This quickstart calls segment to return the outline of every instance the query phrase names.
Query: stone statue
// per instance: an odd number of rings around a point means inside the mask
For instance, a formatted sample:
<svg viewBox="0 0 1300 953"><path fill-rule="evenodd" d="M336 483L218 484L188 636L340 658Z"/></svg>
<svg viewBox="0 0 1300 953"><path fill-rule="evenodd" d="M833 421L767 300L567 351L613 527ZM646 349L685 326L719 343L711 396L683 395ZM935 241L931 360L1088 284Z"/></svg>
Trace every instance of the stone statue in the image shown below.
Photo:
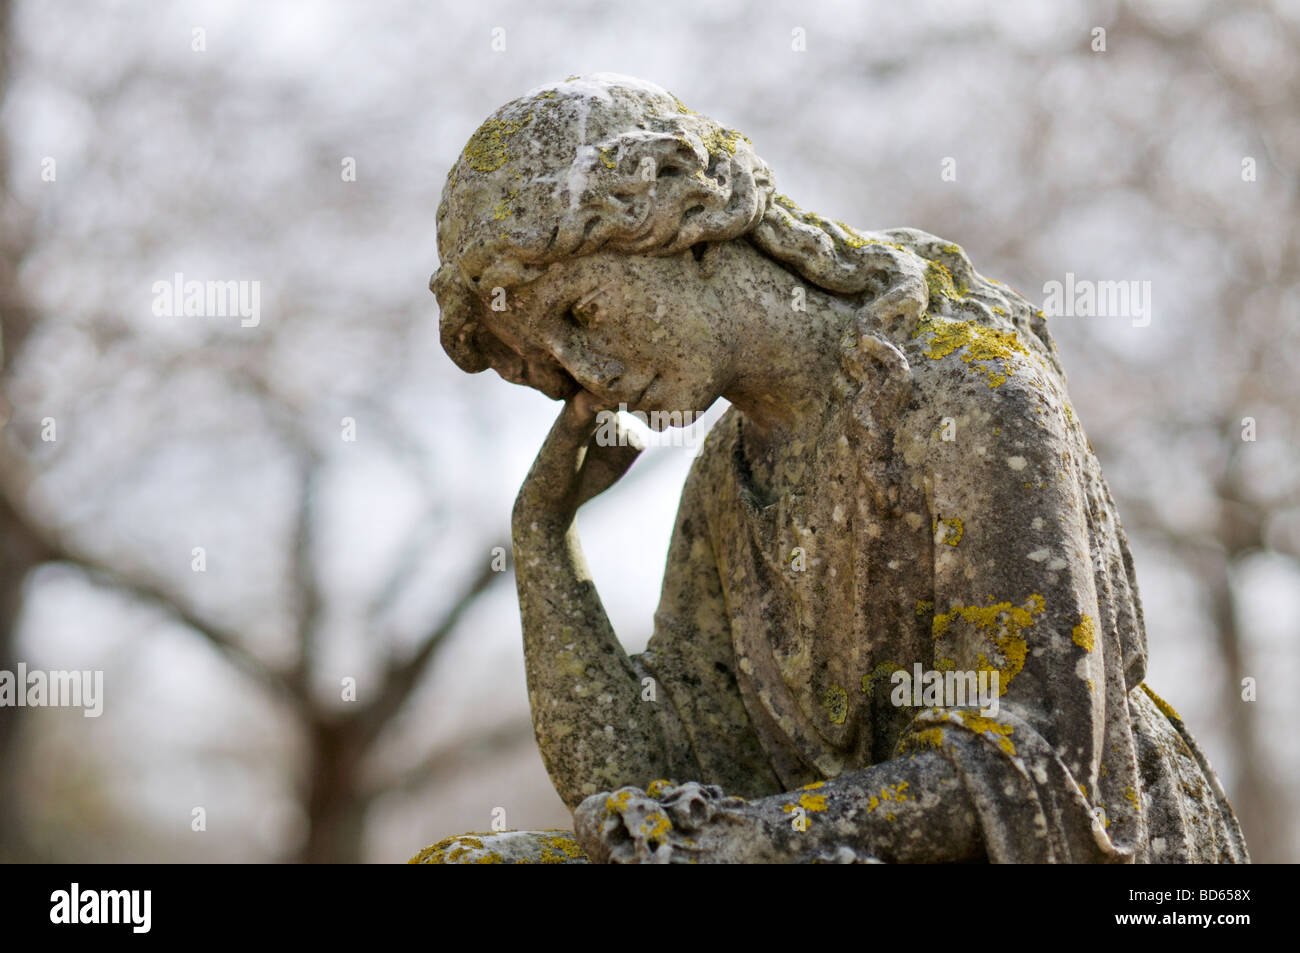
<svg viewBox="0 0 1300 953"><path fill-rule="evenodd" d="M745 136L694 112L657 85L600 73L540 88L498 110L473 136L448 178L437 218L441 266L432 279L446 352L467 373L488 369L564 402L513 507L513 541L533 726L550 778L574 815L575 833L515 832L450 838L415 858L427 862L1246 862L1247 847L1217 778L1176 712L1143 683L1148 652L1132 561L1111 495L1066 393L1064 374L1042 314L1012 289L978 273L960 247L915 229L866 232L805 210L774 190L771 172ZM628 656L603 612L573 527L576 509L621 478L639 452L635 442L610 439L598 421L620 403L655 420L706 409L722 396L733 405L709 434L682 493L654 628L646 652Z"/></svg>

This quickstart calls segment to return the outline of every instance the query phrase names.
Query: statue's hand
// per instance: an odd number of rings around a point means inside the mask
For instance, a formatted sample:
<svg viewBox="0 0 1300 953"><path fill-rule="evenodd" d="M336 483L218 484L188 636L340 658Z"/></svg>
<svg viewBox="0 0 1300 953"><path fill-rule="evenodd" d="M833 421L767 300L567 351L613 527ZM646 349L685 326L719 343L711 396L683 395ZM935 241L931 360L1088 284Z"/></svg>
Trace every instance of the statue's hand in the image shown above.
<svg viewBox="0 0 1300 953"><path fill-rule="evenodd" d="M737 835L735 827L746 823L743 799L726 796L717 786L688 782L681 785L660 781L651 785L648 793L632 786L591 796L579 805L574 814L576 837L590 859L604 863L687 863L711 860L722 839Z"/></svg>
<svg viewBox="0 0 1300 953"><path fill-rule="evenodd" d="M584 389L569 398L547 437L517 496L513 516L515 523L544 521L566 530L579 507L610 487L622 477L645 447L639 437L615 422L612 440L609 427L597 427L597 398Z"/></svg>

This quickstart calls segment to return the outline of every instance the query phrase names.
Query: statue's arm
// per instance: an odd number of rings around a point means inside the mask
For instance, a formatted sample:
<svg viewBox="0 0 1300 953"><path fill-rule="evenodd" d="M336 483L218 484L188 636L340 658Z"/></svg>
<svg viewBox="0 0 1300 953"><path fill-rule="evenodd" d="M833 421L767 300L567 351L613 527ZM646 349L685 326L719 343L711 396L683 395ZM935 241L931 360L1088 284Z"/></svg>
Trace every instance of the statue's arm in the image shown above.
<svg viewBox="0 0 1300 953"><path fill-rule="evenodd" d="M747 863L834 862L953 863L983 859L980 825L970 799L953 765L937 751L920 751L797 790L748 801L729 795L722 787L691 782L680 785L651 785L648 791L630 787L589 797L575 812L575 834L589 857L597 862Z"/></svg>
<svg viewBox="0 0 1300 953"><path fill-rule="evenodd" d="M512 517L512 535L532 722L543 760L557 792L571 809L592 792L666 775L669 768L661 724L651 708L642 702L642 677L622 647L606 615L584 557L574 521L577 507L618 480L638 454L640 446L599 446L595 439L596 413L590 396L582 392L565 403L518 495Z"/></svg>

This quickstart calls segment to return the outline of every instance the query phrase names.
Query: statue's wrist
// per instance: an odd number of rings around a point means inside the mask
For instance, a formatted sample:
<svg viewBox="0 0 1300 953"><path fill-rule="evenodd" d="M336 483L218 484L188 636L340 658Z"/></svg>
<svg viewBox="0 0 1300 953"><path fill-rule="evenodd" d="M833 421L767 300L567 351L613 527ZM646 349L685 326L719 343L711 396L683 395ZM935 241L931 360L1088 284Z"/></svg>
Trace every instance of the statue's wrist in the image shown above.
<svg viewBox="0 0 1300 953"><path fill-rule="evenodd" d="M516 545L532 545L538 543L551 543L563 541L575 519L575 513L566 508L542 505L521 496L516 502L512 515L512 534Z"/></svg>

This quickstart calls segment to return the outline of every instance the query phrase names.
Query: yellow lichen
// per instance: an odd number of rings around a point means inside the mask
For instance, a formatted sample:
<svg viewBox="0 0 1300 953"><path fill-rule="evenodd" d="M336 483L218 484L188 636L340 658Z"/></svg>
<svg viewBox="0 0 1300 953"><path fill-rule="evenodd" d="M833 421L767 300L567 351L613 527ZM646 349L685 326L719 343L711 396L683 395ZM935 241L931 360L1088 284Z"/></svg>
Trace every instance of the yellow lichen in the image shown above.
<svg viewBox="0 0 1300 953"><path fill-rule="evenodd" d="M959 286L955 284L953 276L948 267L939 262L927 259L926 274L927 285L931 297L939 296L954 300L966 296L969 292L969 288L963 284Z"/></svg>
<svg viewBox="0 0 1300 953"><path fill-rule="evenodd" d="M838 227L844 234L843 236L834 236L840 238L847 247L854 248L860 248L873 245L887 246L903 251L907 250L904 246L898 243L881 241L877 239L870 239L863 236L853 227L840 220L832 220L834 225ZM825 227L825 222L816 216L809 215L809 219Z"/></svg>
<svg viewBox="0 0 1300 953"><path fill-rule="evenodd" d="M733 156L737 151L739 139L743 139L747 142L753 142L748 137L735 130L725 129L719 126L710 128L701 138L709 154L716 157L721 156L724 152Z"/></svg>
<svg viewBox="0 0 1300 953"><path fill-rule="evenodd" d="M1094 649L1096 628L1095 622L1091 616L1084 613L1081 617L1081 622L1072 629L1073 643L1090 653Z"/></svg>
<svg viewBox="0 0 1300 953"><path fill-rule="evenodd" d="M638 834L648 840L655 840L661 838L672 830L672 822L665 812L656 810L648 813L639 827Z"/></svg>
<svg viewBox="0 0 1300 953"><path fill-rule="evenodd" d="M932 521L932 531L936 531L940 523L947 529L942 542L952 547L956 547L964 535L964 526L961 518L947 518L939 520Z"/></svg>
<svg viewBox="0 0 1300 953"><path fill-rule="evenodd" d="M848 706L847 693L841 686L833 685L825 693L823 700L823 707L827 714L828 719L834 724L843 724L847 718Z"/></svg>
<svg viewBox="0 0 1300 953"><path fill-rule="evenodd" d="M582 860L587 859L585 853L572 836L562 834L544 840L544 847L538 862L546 864L553 864L564 863L569 860Z"/></svg>
<svg viewBox="0 0 1300 953"><path fill-rule="evenodd" d="M517 122L493 119L486 120L471 138L464 151L464 159L471 168L481 172L492 172L502 167L510 158L506 145L505 139L515 134L534 117L530 111L525 118Z"/></svg>
<svg viewBox="0 0 1300 953"><path fill-rule="evenodd" d="M812 813L823 812L827 810L826 796L821 795L804 794L800 796L799 803L805 810Z"/></svg>
<svg viewBox="0 0 1300 953"><path fill-rule="evenodd" d="M887 661L880 663L870 674L862 676L861 683L861 688L864 693L872 694L874 681L884 675L892 675L893 672L901 670L903 667L892 661Z"/></svg>
<svg viewBox="0 0 1300 953"><path fill-rule="evenodd" d="M484 849L484 844L479 835L471 834L451 836L423 849L408 862L412 864L440 864L459 863L468 858L475 863L501 863L500 855L496 855L496 861L469 857L473 851L480 851Z"/></svg>
<svg viewBox="0 0 1300 953"><path fill-rule="evenodd" d="M1160 697L1144 682L1139 685L1165 716L1173 721L1182 722L1183 720L1178 712L1167 702Z"/></svg>
<svg viewBox="0 0 1300 953"><path fill-rule="evenodd" d="M892 786L887 785L881 788L879 795L874 795L868 798L868 813L873 812L883 803L890 802L899 803L914 799L905 793L909 786L909 782L904 781ZM892 814L886 819L893 819Z"/></svg>
<svg viewBox="0 0 1300 953"><path fill-rule="evenodd" d="M620 791L612 794L606 799L606 810L610 812L619 812L626 809L629 805L633 794L629 791Z"/></svg>
<svg viewBox="0 0 1300 953"><path fill-rule="evenodd" d="M942 747L944 736L943 727L934 727L915 732L905 738L901 747L904 751L913 749L926 748L938 749Z"/></svg>
<svg viewBox="0 0 1300 953"><path fill-rule="evenodd" d="M946 635L952 622L959 619L989 634L1003 658L1003 664L994 666L982 652L977 656L976 665L979 670L991 670L995 668L1000 672L999 695L1005 694L1013 678L1023 669L1028 651L1027 641L1021 636L1021 631L1035 624L1035 616L1045 611L1045 601L1039 593L1033 593L1023 606L1014 606L1008 601L993 603L987 606L955 606L948 612L935 615L932 624L933 638L937 640Z"/></svg>
<svg viewBox="0 0 1300 953"><path fill-rule="evenodd" d="M957 716L963 725L974 733L982 735L991 734L998 745L1003 752L1014 755L1016 751L1010 737L1013 733L1013 725L1000 723L971 710L961 709L956 712Z"/></svg>
<svg viewBox="0 0 1300 953"><path fill-rule="evenodd" d="M971 366L970 371L984 375L989 388L996 388L1006 381L1008 375L1012 374L1010 363L1015 352L1029 356L1014 331L1003 331L968 322L944 320L928 317L918 325L914 338L924 334L933 335L923 353L930 359L938 360L962 350L961 360L969 365L976 361L983 362L1002 361L1002 369L1000 373L992 366Z"/></svg>
<svg viewBox="0 0 1300 953"><path fill-rule="evenodd" d="M789 803L782 805L783 813L791 814L801 808L808 813L821 813L827 811L827 804L825 795L802 794L797 803Z"/></svg>

